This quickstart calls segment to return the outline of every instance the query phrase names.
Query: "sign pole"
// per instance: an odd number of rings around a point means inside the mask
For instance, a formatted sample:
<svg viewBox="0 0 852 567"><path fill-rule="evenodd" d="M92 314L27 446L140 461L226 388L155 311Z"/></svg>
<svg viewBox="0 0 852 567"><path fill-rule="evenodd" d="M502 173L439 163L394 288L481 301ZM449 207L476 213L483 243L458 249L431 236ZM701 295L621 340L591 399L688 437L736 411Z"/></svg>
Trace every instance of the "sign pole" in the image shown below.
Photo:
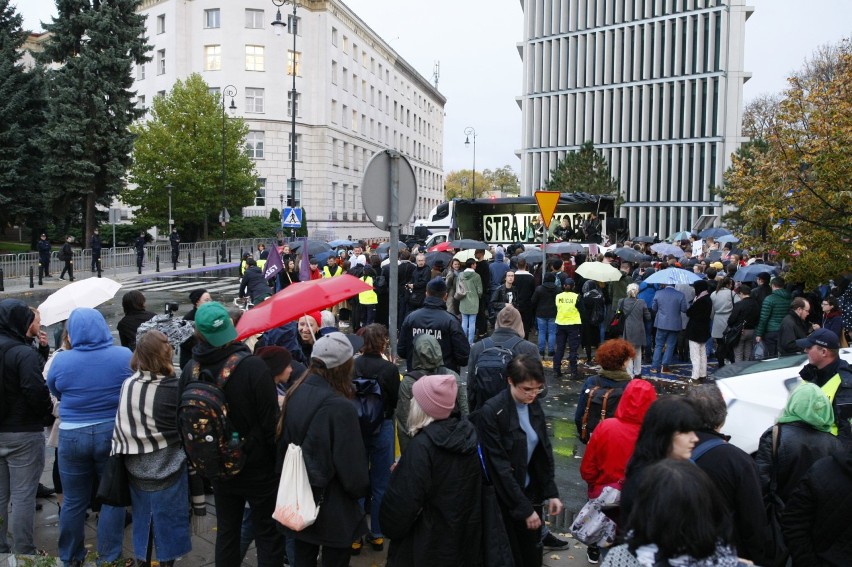
<svg viewBox="0 0 852 567"><path fill-rule="evenodd" d="M399 323L398 318L398 289L399 285L398 278L399 266L398 262L399 246L399 215L400 153L388 150L390 161L390 170L391 188L389 196L389 221L388 226L390 234L389 291L389 332L391 357L395 362L397 354L397 344Z"/></svg>

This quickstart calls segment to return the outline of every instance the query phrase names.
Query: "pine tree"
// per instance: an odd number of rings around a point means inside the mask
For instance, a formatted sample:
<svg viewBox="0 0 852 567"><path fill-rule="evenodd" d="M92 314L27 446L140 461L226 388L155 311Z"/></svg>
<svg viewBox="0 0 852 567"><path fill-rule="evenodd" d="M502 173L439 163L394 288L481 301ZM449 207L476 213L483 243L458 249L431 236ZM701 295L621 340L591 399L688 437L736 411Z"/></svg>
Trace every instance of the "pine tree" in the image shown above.
<svg viewBox="0 0 852 567"><path fill-rule="evenodd" d="M605 159L594 147L592 141L586 141L577 151L568 153L565 157L550 173L550 178L544 189L566 193L583 192L598 195L618 194L618 181L610 176L609 167Z"/></svg>
<svg viewBox="0 0 852 567"><path fill-rule="evenodd" d="M148 61L144 17L137 13L141 0L57 0L58 16L45 28L52 34L41 57L44 62L59 63L58 68L47 72L49 98L48 122L42 142L44 153L44 186L51 200L53 212L66 218L66 224L77 210L82 212L86 242L96 225L96 205L108 205L124 188L126 170L130 164L133 139L128 127L144 113L134 105L135 93L128 90L133 86L132 66Z"/></svg>

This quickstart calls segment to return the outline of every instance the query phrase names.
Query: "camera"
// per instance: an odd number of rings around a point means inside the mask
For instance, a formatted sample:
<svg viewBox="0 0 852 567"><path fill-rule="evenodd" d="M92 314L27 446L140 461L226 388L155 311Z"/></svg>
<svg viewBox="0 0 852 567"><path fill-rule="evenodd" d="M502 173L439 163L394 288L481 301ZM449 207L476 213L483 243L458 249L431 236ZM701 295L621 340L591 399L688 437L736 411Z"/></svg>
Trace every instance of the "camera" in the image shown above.
<svg viewBox="0 0 852 567"><path fill-rule="evenodd" d="M166 302L165 305L164 310L164 314L169 315L177 311L180 305L176 302Z"/></svg>

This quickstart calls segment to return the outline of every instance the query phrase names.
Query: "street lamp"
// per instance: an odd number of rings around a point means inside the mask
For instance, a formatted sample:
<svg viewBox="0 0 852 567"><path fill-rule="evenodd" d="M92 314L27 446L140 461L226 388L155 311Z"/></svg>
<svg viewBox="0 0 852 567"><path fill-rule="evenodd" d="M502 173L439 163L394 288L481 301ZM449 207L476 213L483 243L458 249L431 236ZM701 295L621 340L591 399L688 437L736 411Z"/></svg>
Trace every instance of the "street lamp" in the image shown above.
<svg viewBox="0 0 852 567"><path fill-rule="evenodd" d="M467 127L464 132L466 137L465 145L466 147L470 146L470 138L473 137L473 169L472 192L472 198L476 199L475 182L476 168L475 164L476 150L476 137L477 135L475 129L472 127Z"/></svg>
<svg viewBox="0 0 852 567"><path fill-rule="evenodd" d="M222 239L220 255L223 263L226 261L226 225L229 220L229 215L225 205L226 201L226 112L225 101L226 97L231 97L231 102L228 109L232 111L236 110L234 99L237 93L237 89L232 85L227 85L222 91L221 101L222 103L222 159L221 180L222 184L221 203L221 209L219 219L222 230Z"/></svg>
<svg viewBox="0 0 852 567"><path fill-rule="evenodd" d="M168 191L168 197L169 215L168 222L169 234L171 234L173 225L172 212L172 195L173 185L170 183L165 186Z"/></svg>
<svg viewBox="0 0 852 567"><path fill-rule="evenodd" d="M297 30L297 4L296 0L271 0L273 4L278 8L275 21L271 22L276 35L280 36L287 24L282 21L280 7L285 4L292 4L292 15L290 25L290 32L293 36L293 44L291 70L292 72L292 86L290 96L291 124L290 143L291 176L290 179L290 196L288 205L292 207L296 207L296 119L297 97L296 82L297 56L296 48Z"/></svg>

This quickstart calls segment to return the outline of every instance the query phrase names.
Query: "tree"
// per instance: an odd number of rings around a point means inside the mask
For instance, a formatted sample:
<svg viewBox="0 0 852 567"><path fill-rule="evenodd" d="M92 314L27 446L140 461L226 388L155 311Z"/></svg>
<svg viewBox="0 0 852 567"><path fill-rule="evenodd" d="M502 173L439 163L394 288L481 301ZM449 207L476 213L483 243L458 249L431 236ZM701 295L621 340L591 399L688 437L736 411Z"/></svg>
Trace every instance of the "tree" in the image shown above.
<svg viewBox="0 0 852 567"><path fill-rule="evenodd" d="M592 141L585 141L579 150L568 153L565 157L550 173L550 178L545 185L545 189L565 193L584 192L597 195L617 194L619 189L619 182L610 176L609 167L605 159L594 147Z"/></svg>
<svg viewBox="0 0 852 567"><path fill-rule="evenodd" d="M172 185L172 209L174 218L181 223L193 223L204 226L204 236L208 234L208 222L216 223L222 206L222 134L223 130L221 94L210 94L207 85L199 74L192 74L185 82L178 80L168 95L154 98L148 120L134 125L131 130L136 136L129 179L136 187L124 192L123 201L137 208L134 213L138 223L148 226L166 224L168 217L168 184ZM225 122L225 205L231 214L252 203L259 186L253 163L244 150L248 127L242 118L227 118Z"/></svg>
<svg viewBox="0 0 852 567"><path fill-rule="evenodd" d="M461 170L449 172L445 178L445 196L448 201L454 198L474 198L473 191L473 182L474 176L472 170ZM476 197L481 197L486 191L490 189L490 184L481 171L476 171Z"/></svg>
<svg viewBox="0 0 852 567"><path fill-rule="evenodd" d="M835 60L812 64L803 72L792 77L780 103L774 124L767 132L764 151L751 151L746 155L734 154L732 165L726 173L725 202L738 208L744 221L743 245L757 253L773 252L792 262L792 277L812 286L824 281L849 268L849 252L852 241L852 191L848 188L852 175L852 51L846 41L839 49L823 53L831 53Z"/></svg>
<svg viewBox="0 0 852 567"><path fill-rule="evenodd" d="M495 170L485 169L482 174L486 181L488 189L507 193L516 194L520 194L520 186L518 178L509 164Z"/></svg>
<svg viewBox="0 0 852 567"><path fill-rule="evenodd" d="M47 75L49 97L48 121L41 144L45 156L43 185L51 201L53 213L66 218L66 225L72 221L71 215L82 212L87 242L95 226L97 205L108 206L124 187L126 171L130 163L133 138L128 127L144 113L134 103L135 93L128 90L133 86L132 66L148 61L144 16L137 13L142 0L56 0L58 15L45 27L51 35L40 58L44 62L59 63Z"/></svg>
<svg viewBox="0 0 852 567"><path fill-rule="evenodd" d="M43 193L35 189L40 185L41 154L37 142L44 120L43 106L45 102L43 92L42 70L39 66L28 72L23 66L20 50L26 39L28 33L21 28L23 19L10 4L10 0L0 0L0 223L4 224L25 222L32 226L44 222L42 213L44 209Z"/></svg>

